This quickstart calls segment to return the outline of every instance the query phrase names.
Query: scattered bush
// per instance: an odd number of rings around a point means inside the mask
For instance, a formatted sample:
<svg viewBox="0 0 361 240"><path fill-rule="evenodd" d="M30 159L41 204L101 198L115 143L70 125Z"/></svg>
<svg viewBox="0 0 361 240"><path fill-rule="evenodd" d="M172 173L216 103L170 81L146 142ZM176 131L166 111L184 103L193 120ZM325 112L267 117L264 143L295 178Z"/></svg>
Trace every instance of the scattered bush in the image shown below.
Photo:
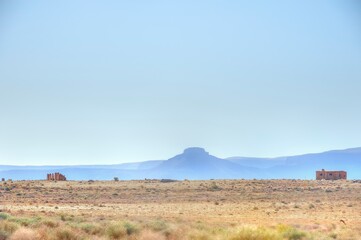
<svg viewBox="0 0 361 240"><path fill-rule="evenodd" d="M128 222L124 222L123 225L126 230L127 234L127 235L131 235L136 233L140 230L138 228L135 224Z"/></svg>
<svg viewBox="0 0 361 240"><path fill-rule="evenodd" d="M162 183L166 183L177 182L177 180L171 179L161 179L160 182Z"/></svg>
<svg viewBox="0 0 361 240"><path fill-rule="evenodd" d="M3 220L8 219L9 215L5 213L0 213L0 220Z"/></svg>
<svg viewBox="0 0 361 240"><path fill-rule="evenodd" d="M212 184L209 189L211 191L218 191L223 189L217 185L216 182L212 182Z"/></svg>
<svg viewBox="0 0 361 240"><path fill-rule="evenodd" d="M337 239L337 234L336 233L332 233L328 236L333 239Z"/></svg>
<svg viewBox="0 0 361 240"><path fill-rule="evenodd" d="M59 226L59 223L56 222L51 220L45 220L41 223L47 227L51 228L55 228Z"/></svg>
<svg viewBox="0 0 361 240"><path fill-rule="evenodd" d="M279 233L285 238L289 240L301 240L306 237L306 235L305 233L298 230L292 227L285 225L279 225L278 228Z"/></svg>
<svg viewBox="0 0 361 240"><path fill-rule="evenodd" d="M127 231L123 224L119 223L114 223L109 226L106 231L107 236L111 239L119 239L123 238L127 235Z"/></svg>
<svg viewBox="0 0 361 240"><path fill-rule="evenodd" d="M59 240L78 240L79 238L76 233L74 233L71 229L65 228L60 228L56 230L56 239Z"/></svg>

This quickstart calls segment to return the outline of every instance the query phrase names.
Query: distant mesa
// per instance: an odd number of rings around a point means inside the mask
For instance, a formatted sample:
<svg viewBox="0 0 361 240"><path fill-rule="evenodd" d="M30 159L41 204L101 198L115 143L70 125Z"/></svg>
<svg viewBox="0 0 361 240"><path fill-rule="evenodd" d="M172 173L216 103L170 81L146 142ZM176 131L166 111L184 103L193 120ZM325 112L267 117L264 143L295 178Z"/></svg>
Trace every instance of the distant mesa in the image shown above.
<svg viewBox="0 0 361 240"><path fill-rule="evenodd" d="M187 148L183 151L183 155L186 156L192 157L203 156L208 156L209 154L210 153L206 152L204 148L196 147L190 147L192 148Z"/></svg>

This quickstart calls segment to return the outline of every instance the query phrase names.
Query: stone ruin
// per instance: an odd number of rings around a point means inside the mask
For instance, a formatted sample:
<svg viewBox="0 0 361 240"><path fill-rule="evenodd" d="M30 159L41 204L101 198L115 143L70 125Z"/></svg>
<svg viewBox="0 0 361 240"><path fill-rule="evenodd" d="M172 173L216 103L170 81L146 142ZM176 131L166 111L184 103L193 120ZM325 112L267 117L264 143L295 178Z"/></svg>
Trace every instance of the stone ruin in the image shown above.
<svg viewBox="0 0 361 240"><path fill-rule="evenodd" d="M66 181L66 177L62 174L58 172L54 173L51 173L47 174L47 180L50 181Z"/></svg>
<svg viewBox="0 0 361 240"><path fill-rule="evenodd" d="M347 172L345 171L326 171L323 169L320 171L316 171L316 180L334 180L347 179Z"/></svg>

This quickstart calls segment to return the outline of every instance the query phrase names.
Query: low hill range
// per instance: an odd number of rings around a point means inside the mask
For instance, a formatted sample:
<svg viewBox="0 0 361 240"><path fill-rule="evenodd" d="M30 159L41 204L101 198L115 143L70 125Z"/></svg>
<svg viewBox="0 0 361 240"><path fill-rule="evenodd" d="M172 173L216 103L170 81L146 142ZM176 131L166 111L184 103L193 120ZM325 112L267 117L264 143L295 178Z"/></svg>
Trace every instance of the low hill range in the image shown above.
<svg viewBox="0 0 361 240"><path fill-rule="evenodd" d="M314 179L316 170L324 169L329 170L344 170L348 172L348 179L361 179L361 148L356 148L341 150L336 150L319 153L273 158L234 157L226 158L221 158L211 155L202 148L196 147L184 149L184 152L167 160L156 160L132 163L126 163L111 165L88 165L66 166L20 166L0 165L0 178L19 180L38 180L45 179L47 173L54 172L60 172L66 176L68 180L110 180L117 176L120 180L143 179L176 179L181 180L185 179L194 180L221 179Z"/></svg>

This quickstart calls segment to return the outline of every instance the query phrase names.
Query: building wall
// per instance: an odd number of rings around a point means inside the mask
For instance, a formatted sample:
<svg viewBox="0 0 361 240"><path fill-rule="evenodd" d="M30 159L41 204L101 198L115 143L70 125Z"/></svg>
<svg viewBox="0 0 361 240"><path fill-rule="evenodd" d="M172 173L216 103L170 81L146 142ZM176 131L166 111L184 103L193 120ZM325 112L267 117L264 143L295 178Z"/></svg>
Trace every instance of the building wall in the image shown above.
<svg viewBox="0 0 361 240"><path fill-rule="evenodd" d="M316 171L316 180L321 180L323 179L328 180L332 180L347 179L347 172L345 171L327 171L323 170L321 171Z"/></svg>
<svg viewBox="0 0 361 240"><path fill-rule="evenodd" d="M51 173L47 174L47 180L50 181L66 181L66 177L64 175L57 172L55 173Z"/></svg>

